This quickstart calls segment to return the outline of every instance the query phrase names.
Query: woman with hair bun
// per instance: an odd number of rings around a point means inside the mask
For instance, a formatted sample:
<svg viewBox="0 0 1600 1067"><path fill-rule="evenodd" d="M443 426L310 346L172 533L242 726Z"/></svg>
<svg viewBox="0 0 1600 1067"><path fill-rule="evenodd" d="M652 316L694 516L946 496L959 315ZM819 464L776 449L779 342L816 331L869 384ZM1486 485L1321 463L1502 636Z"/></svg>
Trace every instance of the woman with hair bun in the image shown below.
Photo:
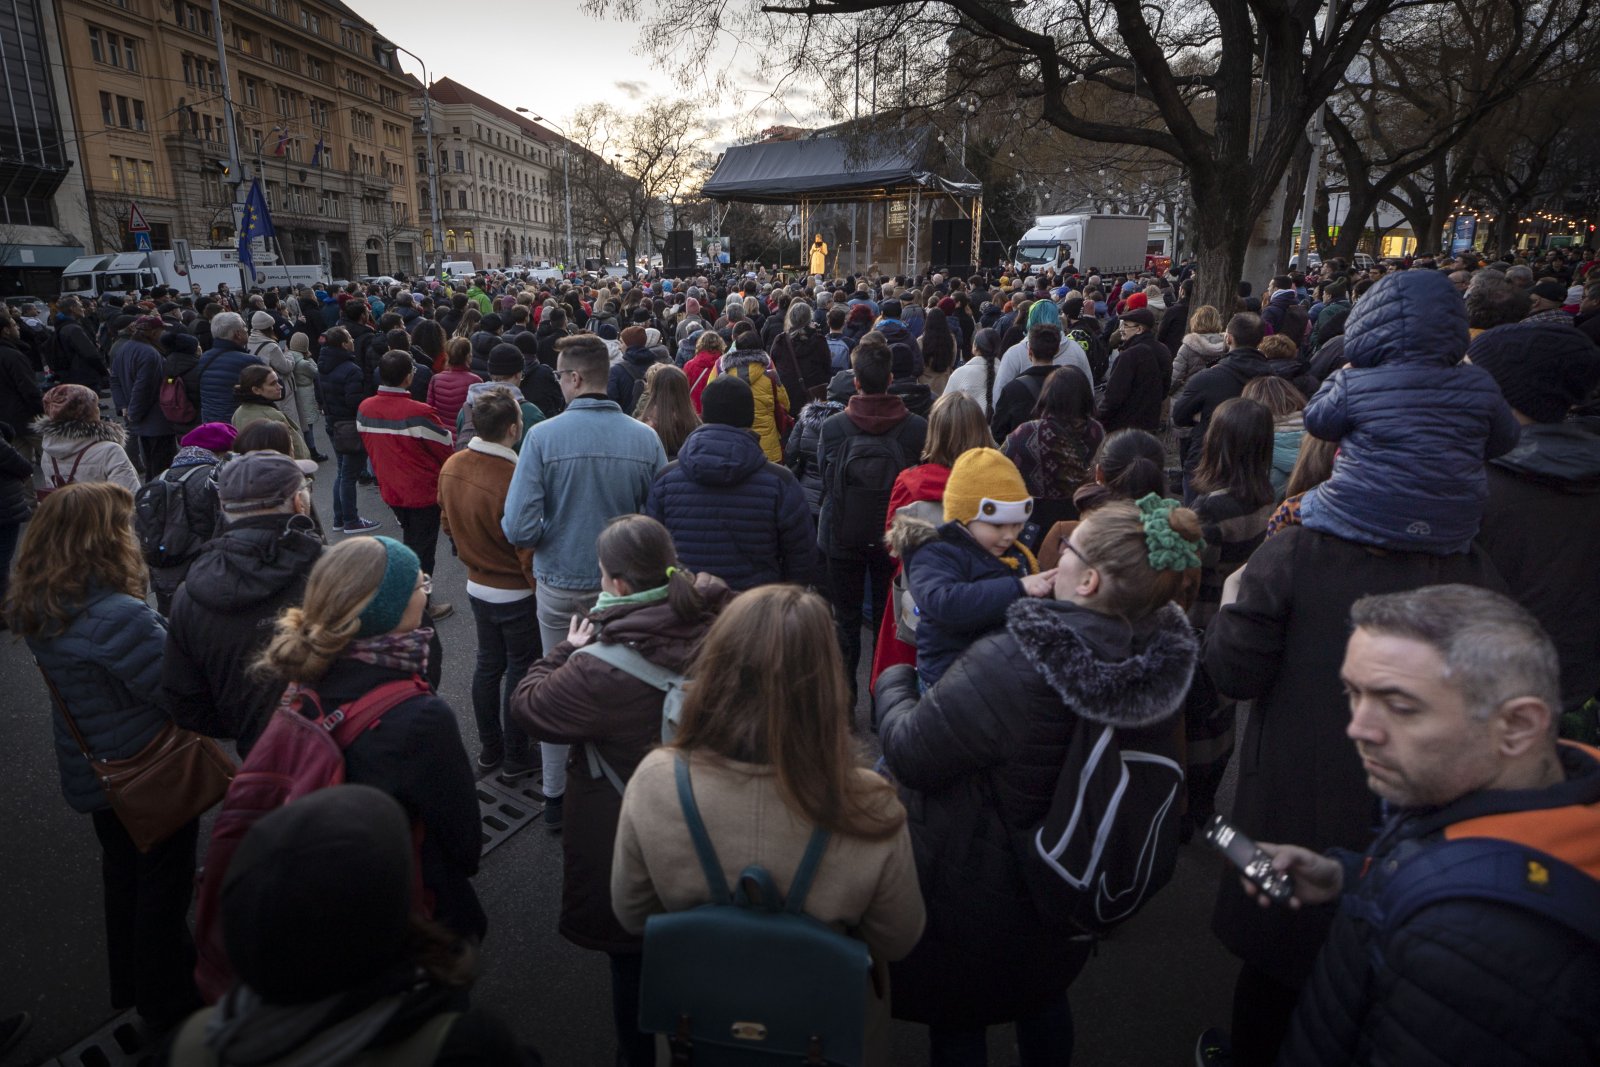
<svg viewBox="0 0 1600 1067"><path fill-rule="evenodd" d="M430 583L414 553L399 541L380 536L347 540L323 553L311 570L302 606L285 609L257 666L264 674L316 690L325 712L346 705L385 683L412 677L419 691L383 715L380 728L366 730L344 752L347 782L373 786L396 798L423 832L420 858L424 891L433 898L433 917L460 937L481 940L488 924L470 880L478 871L482 835L473 773L452 708L428 685L430 655L437 655L433 628L424 621Z"/></svg>
<svg viewBox="0 0 1600 1067"><path fill-rule="evenodd" d="M1190 511L1152 494L1137 501L1112 500L1088 512L1064 544L1052 599L1021 598L1009 608L1005 627L979 639L924 693L908 667L891 668L878 679L876 701L884 758L911 816L912 839L928 917L928 932L910 956L892 970L896 1016L931 1025L931 1063L984 1064L986 1027L1015 1021L1022 1067L1057 1067L1070 1062L1073 1038L1067 990L1088 959L1091 942L1040 910L1024 872L1034 838L1014 831L1043 823L1064 766L1093 762L1072 746L1095 743L1100 728L1111 727L1120 745L1156 754L1175 764L1181 759L1178 721L1198 656L1198 639L1174 599L1200 558L1199 519Z"/></svg>
<svg viewBox="0 0 1600 1067"><path fill-rule="evenodd" d="M574 616L567 639L531 666L510 700L510 716L536 741L571 746L572 761L566 794L550 803L561 819L545 821L563 829L564 880L559 932L574 944L610 955L614 1013L622 1062L636 1066L654 1064L654 1039L637 1028L641 939L623 929L611 909L612 858L624 786L649 751L661 742L664 692L598 655L577 653L587 646L631 650L659 669L682 675L716 616L734 595L719 577L682 570L667 527L647 516L635 514L612 519L596 541L603 593L586 619Z"/></svg>

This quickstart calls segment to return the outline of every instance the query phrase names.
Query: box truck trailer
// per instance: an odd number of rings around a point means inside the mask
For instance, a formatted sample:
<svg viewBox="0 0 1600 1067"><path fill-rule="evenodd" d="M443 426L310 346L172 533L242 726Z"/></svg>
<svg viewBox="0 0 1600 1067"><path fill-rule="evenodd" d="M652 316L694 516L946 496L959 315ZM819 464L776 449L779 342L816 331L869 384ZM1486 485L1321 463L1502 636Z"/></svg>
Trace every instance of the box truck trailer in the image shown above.
<svg viewBox="0 0 1600 1067"><path fill-rule="evenodd" d="M1070 261L1078 270L1105 273L1136 273L1145 269L1150 219L1142 216L1096 214L1039 216L1017 244L1012 265L1019 272L1061 271Z"/></svg>

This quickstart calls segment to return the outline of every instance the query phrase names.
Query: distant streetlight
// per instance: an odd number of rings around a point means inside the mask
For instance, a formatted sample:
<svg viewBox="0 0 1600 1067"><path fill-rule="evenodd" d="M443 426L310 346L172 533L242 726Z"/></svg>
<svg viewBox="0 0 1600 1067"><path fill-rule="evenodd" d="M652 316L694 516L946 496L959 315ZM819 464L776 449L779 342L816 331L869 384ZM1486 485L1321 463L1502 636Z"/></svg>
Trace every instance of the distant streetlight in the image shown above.
<svg viewBox="0 0 1600 1067"><path fill-rule="evenodd" d="M563 159L563 173L567 263L569 270L574 264L575 258L572 227L572 211L570 189L570 138L561 126L534 113L526 107L516 107L517 112L529 115L534 122L546 122L562 135Z"/></svg>

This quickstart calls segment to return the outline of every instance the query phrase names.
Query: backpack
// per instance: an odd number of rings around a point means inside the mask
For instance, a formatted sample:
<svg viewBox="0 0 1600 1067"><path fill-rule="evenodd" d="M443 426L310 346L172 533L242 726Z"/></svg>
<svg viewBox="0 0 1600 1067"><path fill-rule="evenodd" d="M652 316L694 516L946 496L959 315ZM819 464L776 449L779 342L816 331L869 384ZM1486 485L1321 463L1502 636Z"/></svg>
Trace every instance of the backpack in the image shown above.
<svg viewBox="0 0 1600 1067"><path fill-rule="evenodd" d="M916 632L920 615L909 587L908 577L903 561L899 570L893 578L891 599L896 638L903 643L915 647L916 643ZM942 503L934 501L916 501L896 509L895 515L905 515L930 522L937 526L943 521Z"/></svg>
<svg viewBox="0 0 1600 1067"><path fill-rule="evenodd" d="M45 487L36 487L36 499L41 501L56 489L74 483L79 466L86 454L96 442L90 442L76 452L68 472L63 476L55 456L49 456L52 472Z"/></svg>
<svg viewBox="0 0 1600 1067"><path fill-rule="evenodd" d="M574 650L573 654L589 655L665 693L662 712L661 741L668 745L674 740L681 721L688 680L683 676L653 663L631 647L616 643L604 644L593 641ZM621 795L626 786L612 766L601 756L593 743L585 743L586 756L591 777L598 778L603 775Z"/></svg>
<svg viewBox="0 0 1600 1067"><path fill-rule="evenodd" d="M836 548L863 552L882 547L888 503L895 480L909 464L903 448L892 433L872 434L862 432L846 437L828 471L827 498L830 510L832 542Z"/></svg>
<svg viewBox="0 0 1600 1067"><path fill-rule="evenodd" d="M169 372L164 374L159 390L158 403L163 416L176 426L183 426L199 422L199 414L189 396L188 391L181 377L174 373Z"/></svg>
<svg viewBox="0 0 1600 1067"><path fill-rule="evenodd" d="M214 534L216 521L197 520L191 501L189 484L197 473L206 471L207 475L200 483L202 493L209 487L214 493L215 464L194 464L177 476L169 478L170 470L142 485L135 494L135 530L145 562L152 567L171 567L190 560Z"/></svg>
<svg viewBox="0 0 1600 1067"><path fill-rule="evenodd" d="M433 1016L405 1038L380 1046L367 1049L342 1062L351 1067L433 1067L461 1013L445 1010ZM206 1030L218 1010L213 1006L194 1013L182 1025L173 1041L169 1063L173 1067L216 1067L220 1062L216 1051L206 1044Z"/></svg>
<svg viewBox="0 0 1600 1067"><path fill-rule="evenodd" d="M820 827L814 830L785 900L779 897L769 871L753 863L742 871L735 889L730 889L694 798L688 761L675 759L677 790L686 824L710 890L711 902L687 911L654 915L645 924L638 1025L643 1032L667 1034L675 1063L705 1062L710 1063L830 1065L856 1067L864 1058L866 991L872 964L867 946L804 914L802 907L831 835Z"/></svg>
<svg viewBox="0 0 1600 1067"><path fill-rule="evenodd" d="M639 404L643 396L645 388L645 370L636 370L633 362L624 358L621 363L633 378L633 384L629 396L628 402L622 406L624 412L632 415L636 415Z"/></svg>
<svg viewBox="0 0 1600 1067"><path fill-rule="evenodd" d="M1135 733L1079 717L1048 809L1042 821L1019 832L1018 851L1031 897L1049 927L1073 936L1101 936L1128 918L1171 879L1176 865L1184 771L1178 760L1178 734L1171 719ZM1153 750L1133 748L1135 736Z"/></svg>
<svg viewBox="0 0 1600 1067"><path fill-rule="evenodd" d="M416 676L382 684L349 704L324 713L319 695L309 687L290 684L267 726L232 780L212 829L204 865L197 877L196 912L196 984L207 1003L215 1003L233 985L233 971L227 957L220 921L222 890L231 858L250 829L265 815L305 795L345 781L344 751L363 733L378 726L383 715L408 699L431 692L426 682ZM422 888L419 862L413 868L414 899L422 911L430 914L433 906ZM421 842L420 826L414 826L413 838L419 851Z"/></svg>
<svg viewBox="0 0 1600 1067"><path fill-rule="evenodd" d="M837 372L851 369L850 356L851 349L841 335L837 337L830 335L826 338L830 354L830 363L833 371Z"/></svg>

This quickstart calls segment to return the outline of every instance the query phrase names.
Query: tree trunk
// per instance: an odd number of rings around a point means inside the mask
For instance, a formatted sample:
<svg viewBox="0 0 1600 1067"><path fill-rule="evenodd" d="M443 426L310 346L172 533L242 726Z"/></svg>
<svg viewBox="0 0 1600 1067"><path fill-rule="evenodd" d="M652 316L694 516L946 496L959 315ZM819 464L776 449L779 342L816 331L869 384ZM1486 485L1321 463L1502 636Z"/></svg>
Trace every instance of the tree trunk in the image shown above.
<svg viewBox="0 0 1600 1067"><path fill-rule="evenodd" d="M1238 287L1244 271L1245 249L1250 231L1249 221L1237 222L1230 226L1222 214L1197 205L1195 234L1197 251L1195 286L1190 305L1191 309L1207 305L1217 308L1225 322L1239 306Z"/></svg>

